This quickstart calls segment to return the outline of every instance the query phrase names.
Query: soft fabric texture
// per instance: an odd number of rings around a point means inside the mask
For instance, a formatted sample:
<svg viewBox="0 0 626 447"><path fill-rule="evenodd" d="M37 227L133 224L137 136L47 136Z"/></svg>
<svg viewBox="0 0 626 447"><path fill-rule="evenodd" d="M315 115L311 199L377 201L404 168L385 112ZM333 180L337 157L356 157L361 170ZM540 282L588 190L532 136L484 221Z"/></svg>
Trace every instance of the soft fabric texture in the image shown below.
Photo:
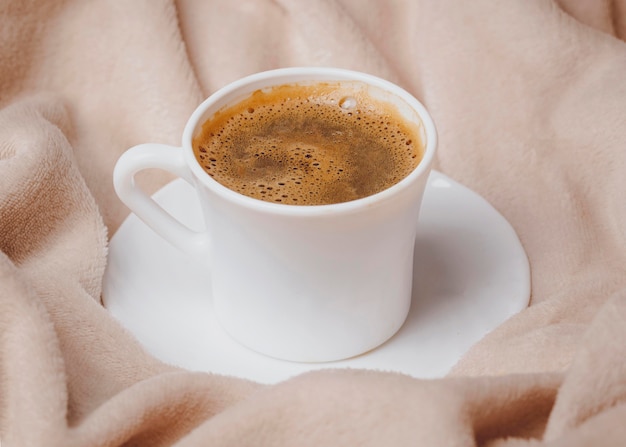
<svg viewBox="0 0 626 447"><path fill-rule="evenodd" d="M3 446L395 445L462 446L626 446L626 150L626 2L617 0L407 1L318 0L108 1L57 0L45 2L0 0L0 441ZM128 213L112 191L112 171L116 160L125 149L140 142L179 143L184 123L201 100L230 81L266 69L300 65L342 67L368 72L394 81L421 99L431 112L439 130L440 144L436 168L480 193L512 223L528 253L532 275L532 304L475 345L444 379L420 380L398 374L355 370L312 372L269 387L229 377L180 370L152 358L107 312L100 303L102 277L106 263L107 243ZM141 176L142 187L152 193L173 178L157 170Z"/></svg>

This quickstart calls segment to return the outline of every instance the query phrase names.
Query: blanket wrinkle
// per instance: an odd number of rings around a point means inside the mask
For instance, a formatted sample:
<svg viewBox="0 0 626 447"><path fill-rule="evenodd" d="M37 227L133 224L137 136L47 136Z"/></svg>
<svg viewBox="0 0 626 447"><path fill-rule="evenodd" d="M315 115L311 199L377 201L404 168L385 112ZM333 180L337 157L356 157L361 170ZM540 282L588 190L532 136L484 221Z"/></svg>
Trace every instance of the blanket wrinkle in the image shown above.
<svg viewBox="0 0 626 447"><path fill-rule="evenodd" d="M100 292L100 283L104 270L106 250L106 230L93 200L86 189L81 175L74 165L73 154L65 135L69 132L70 124L63 106L50 97L41 96L4 109L0 113L0 135L6 147L10 147L12 157L0 160L0 187L3 193L0 197L0 208L3 218L0 236L0 249L26 271L38 272L36 282L44 282L65 276L76 276L80 284L98 300ZM95 262L85 264L80 256L66 256L79 250L89 250ZM86 210L92 214L87 219L82 215ZM61 256L65 262L59 263L53 261ZM71 230L84 227L78 234Z"/></svg>
<svg viewBox="0 0 626 447"><path fill-rule="evenodd" d="M577 1L575 0L558 0L556 3L567 15L588 26L604 33L623 40L626 35L625 31L626 22L624 19L626 11L626 3L622 0Z"/></svg>
<svg viewBox="0 0 626 447"><path fill-rule="evenodd" d="M186 0L181 0L177 3L182 33L189 56L204 97L230 82L249 74L278 67L298 64L291 61L293 55L290 49L290 40L283 37L293 32L289 16L279 0L249 0L234 2L198 2ZM307 61L306 65L311 65L311 61ZM229 51L222 51L227 46Z"/></svg>
<svg viewBox="0 0 626 447"><path fill-rule="evenodd" d="M47 2L0 0L0 442L3 446L102 447L132 446L431 445L508 447L626 446L626 234L624 198L626 165L626 0L514 0L510 2L434 0L323 0L315 2L288 0L167 0L109 1L51 0ZM229 82L258 71L296 65L349 67L391 79L424 101L437 123L440 140L437 168L481 194L511 222L527 252L532 272L532 304L487 335L465 354L445 378L424 380L389 372L344 369L310 372L269 387L235 377L183 370L156 359L100 303L108 242L129 212L113 193L112 174L114 163L127 148L144 141L179 145L183 128L193 109L207 96ZM137 179L149 194L174 178L155 169Z"/></svg>
<svg viewBox="0 0 626 447"><path fill-rule="evenodd" d="M259 445L287 444L289 439L299 439L299 445L312 446L335 442L339 445L416 445L444 445L452 438L456 445L482 445L504 433L527 439L540 438L555 395L555 385L562 381L559 375L522 375L513 390L509 378L461 378L449 381L444 385L439 381L417 381L401 374L384 374L369 371L329 370L308 373L259 392L244 405L237 405L204 424L177 445L182 446L198 445L203 439L226 446L252 443ZM306 414L311 406L323 405L326 411L313 414ZM386 384L382 395L380 388L375 383ZM264 427L275 427L271 432L264 431ZM330 438L326 427L333 427ZM268 403L271 399L273 403L270 410ZM364 431L358 427L370 427Z"/></svg>
<svg viewBox="0 0 626 447"><path fill-rule="evenodd" d="M214 377L210 381L206 374L174 371L157 375L139 382L114 396L92 412L79 424L75 426L72 434L76 446L94 446L101 440L114 435L114 439L107 441L115 444L170 445L198 425L231 405L233 401L254 392L259 386L251 382L242 382L241 397L211 392L215 386L220 384L220 378ZM126 414L124 420L119 419L118 414ZM176 429L172 428L172 421L175 417ZM144 396L150 396L147 401Z"/></svg>
<svg viewBox="0 0 626 447"><path fill-rule="evenodd" d="M34 297L34 292L21 273L6 255L0 252L0 284L2 284L0 322L0 353L14 352L9 361L4 358L0 366L0 440L17 445L59 445L63 440L67 400L65 392L66 380L60 348L56 339L53 326L42 303ZM18 381L11 380L14 377L19 377ZM10 431L5 427L11 427Z"/></svg>
<svg viewBox="0 0 626 447"><path fill-rule="evenodd" d="M354 17L346 12L343 4L329 0L322 0L316 3L303 3L296 0L280 0L293 22L293 37L291 50L296 61L300 55L312 55L316 65L336 66L342 68L362 70L364 63L372 73L396 83L400 82L397 74L389 69L390 65L386 60L387 54L380 51L378 47L379 40L369 29L366 34ZM353 49L347 56L338 61L332 50L331 40ZM384 20L385 15L377 14L378 22L378 28L384 28L386 24ZM376 14L375 10L369 9L369 13ZM311 65L304 62L300 65Z"/></svg>
<svg viewBox="0 0 626 447"><path fill-rule="evenodd" d="M558 397L546 431L546 439L552 439L583 423L598 414L612 407L622 406L626 412L626 347L623 342L626 338L626 288L614 295L598 314L585 334L583 343L573 360L570 373L560 388ZM595 382L593 387L585 386L590 380Z"/></svg>

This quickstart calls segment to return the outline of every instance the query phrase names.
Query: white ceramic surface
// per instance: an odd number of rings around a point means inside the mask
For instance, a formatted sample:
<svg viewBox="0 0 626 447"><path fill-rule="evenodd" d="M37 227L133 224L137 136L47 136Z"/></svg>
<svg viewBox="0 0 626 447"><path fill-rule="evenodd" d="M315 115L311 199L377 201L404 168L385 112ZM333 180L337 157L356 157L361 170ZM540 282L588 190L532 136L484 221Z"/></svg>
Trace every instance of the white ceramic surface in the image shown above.
<svg viewBox="0 0 626 447"><path fill-rule="evenodd" d="M390 340L372 351L347 360L323 363L300 363L277 360L257 353L232 340L216 321L210 297L210 273L159 237L134 215L129 216L110 241L108 263L103 286L103 297L106 309L156 357L166 362L192 370L231 375L266 383L273 383L306 371L324 368L362 368L402 372L420 378L442 377L473 344L505 320L528 305L530 290L530 277L527 257L512 227L492 206L477 194L438 172L432 172L429 178L419 220L415 254L412 304L406 323ZM193 228L201 229L202 215L193 188L182 180L176 180L154 194L154 199L173 215Z"/></svg>
<svg viewBox="0 0 626 447"><path fill-rule="evenodd" d="M428 112L418 100L395 84L368 74L335 68L293 67L253 74L226 86L210 96L194 111L183 132L181 148L149 143L128 149L119 159L113 173L115 191L123 202L158 234L187 253L193 254L211 269L213 312L222 326L236 340L255 351L281 359L310 362L331 361L353 357L377 347L393 336L406 320L411 304L413 246L420 205L437 147L436 128ZM419 135L424 150L420 161L410 173L386 189L359 199L317 206L291 205L255 199L231 190L208 175L194 154L192 139L201 132L204 121L227 105L240 102L242 98L276 85L319 83L335 83L333 100L337 109L347 94L382 102L397 111L403 121ZM151 167L170 171L194 185L205 217L206 231L193 232L166 213L137 186L133 175ZM289 181L295 171L283 171L277 180ZM350 138L351 132L345 132L343 138ZM370 108L364 99L363 110Z"/></svg>

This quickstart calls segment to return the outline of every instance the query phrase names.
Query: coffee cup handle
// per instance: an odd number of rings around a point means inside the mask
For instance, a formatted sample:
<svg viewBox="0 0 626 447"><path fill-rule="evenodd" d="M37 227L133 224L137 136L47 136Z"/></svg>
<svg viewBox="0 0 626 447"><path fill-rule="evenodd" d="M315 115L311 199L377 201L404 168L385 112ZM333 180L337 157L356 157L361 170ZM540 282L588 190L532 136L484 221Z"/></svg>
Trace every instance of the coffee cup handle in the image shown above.
<svg viewBox="0 0 626 447"><path fill-rule="evenodd" d="M161 169L172 173L180 177L195 187L193 174L185 162L182 148L161 144L146 143L130 148L119 158L114 169L113 179L115 191L123 203L145 223L159 235L176 247L189 255L200 255L207 252L209 242L207 232L195 232L173 217L136 185L134 178L137 173L143 170L152 168Z"/></svg>

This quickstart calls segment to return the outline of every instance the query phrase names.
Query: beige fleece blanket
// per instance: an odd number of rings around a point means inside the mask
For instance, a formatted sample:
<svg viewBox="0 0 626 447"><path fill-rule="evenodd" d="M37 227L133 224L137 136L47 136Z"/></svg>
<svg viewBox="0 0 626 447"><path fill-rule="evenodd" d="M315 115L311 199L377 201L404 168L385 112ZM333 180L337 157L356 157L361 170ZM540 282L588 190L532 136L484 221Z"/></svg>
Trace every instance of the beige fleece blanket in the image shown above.
<svg viewBox="0 0 626 447"><path fill-rule="evenodd" d="M0 0L0 442L2 446L200 446L286 445L557 446L626 445L626 47L626 1L608 0L457 0L362 1L358 0L176 0L57 0L44 2ZM396 374L343 370L310 373L270 387L232 378L178 370L150 357L99 303L108 240L128 213L112 191L112 168L123 150L147 141L178 144L186 118L203 98L230 81L261 70L297 65L336 66L364 71L390 79L412 92L428 106L440 130L440 149L436 167L482 194L512 223L528 253L532 272L532 306L495 330L469 351L446 379L419 380ZM160 171L144 175L141 183L151 192L172 179Z"/></svg>

